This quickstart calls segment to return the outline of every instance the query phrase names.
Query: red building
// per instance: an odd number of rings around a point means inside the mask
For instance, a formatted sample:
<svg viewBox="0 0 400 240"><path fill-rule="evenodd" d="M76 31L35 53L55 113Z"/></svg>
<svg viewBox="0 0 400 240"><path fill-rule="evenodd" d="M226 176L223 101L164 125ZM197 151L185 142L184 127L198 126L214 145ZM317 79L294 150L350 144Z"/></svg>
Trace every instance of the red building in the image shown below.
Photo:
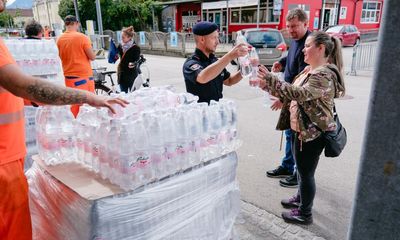
<svg viewBox="0 0 400 240"><path fill-rule="evenodd" d="M219 26L220 32L227 32L231 33L245 28L266 27L280 29L284 29L286 25L285 16L290 9L299 7L305 10L309 16L309 28L312 30L322 29L326 26L340 24L355 24L361 31L371 29L378 29L380 25L383 0L275 0L226 0L222 1L180 0L162 3L165 7L162 17L163 25L163 31L186 31L190 32L193 25L200 20L214 22Z"/></svg>

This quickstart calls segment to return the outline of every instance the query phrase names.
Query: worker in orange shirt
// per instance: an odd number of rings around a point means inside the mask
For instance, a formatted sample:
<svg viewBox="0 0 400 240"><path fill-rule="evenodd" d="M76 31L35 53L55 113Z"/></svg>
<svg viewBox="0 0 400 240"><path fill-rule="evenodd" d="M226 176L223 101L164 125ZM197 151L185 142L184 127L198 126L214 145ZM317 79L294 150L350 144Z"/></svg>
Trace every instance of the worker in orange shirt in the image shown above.
<svg viewBox="0 0 400 240"><path fill-rule="evenodd" d="M58 38L57 43L59 51L59 55L61 59L65 78L65 83L67 87L75 88L84 90L94 92L94 81L90 61L94 60L96 56L93 52L90 39L86 36L78 31L80 23L77 20L75 16L70 15L65 17L64 22L67 30ZM79 111L79 105L71 105L71 110L75 117L76 117Z"/></svg>
<svg viewBox="0 0 400 240"><path fill-rule="evenodd" d="M73 104L82 104L86 103L95 107L108 107L111 111L115 113L115 109L111 105L118 104L125 106L127 102L118 98L113 99L102 96L98 96L92 93L80 90L62 87L34 77L26 75L19 69L7 48L0 37L0 152L0 240L32 240L32 231L30 214L28 200L28 184L23 171L24 161L24 157L26 153L25 145L23 103L23 98L38 102L45 104L60 105ZM0 0L0 12L4 11L6 0Z"/></svg>

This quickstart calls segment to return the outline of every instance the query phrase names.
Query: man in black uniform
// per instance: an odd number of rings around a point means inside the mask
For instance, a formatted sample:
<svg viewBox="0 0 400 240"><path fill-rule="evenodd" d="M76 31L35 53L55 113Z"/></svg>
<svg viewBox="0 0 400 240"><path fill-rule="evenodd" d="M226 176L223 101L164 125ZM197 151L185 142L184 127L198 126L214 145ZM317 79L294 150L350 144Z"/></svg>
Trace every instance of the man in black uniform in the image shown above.
<svg viewBox="0 0 400 240"><path fill-rule="evenodd" d="M198 22L193 28L193 32L196 44L196 48L194 53L191 57L187 59L183 66L183 73L187 92L191 93L199 97L199 102L205 102L210 103L211 99L217 101L222 97L223 85L230 86L240 81L242 77L239 71L231 75L225 68L232 60L245 55L248 53L247 45L241 44L236 46L229 52L219 59L214 54L219 43L218 27L215 23L207 22Z"/></svg>

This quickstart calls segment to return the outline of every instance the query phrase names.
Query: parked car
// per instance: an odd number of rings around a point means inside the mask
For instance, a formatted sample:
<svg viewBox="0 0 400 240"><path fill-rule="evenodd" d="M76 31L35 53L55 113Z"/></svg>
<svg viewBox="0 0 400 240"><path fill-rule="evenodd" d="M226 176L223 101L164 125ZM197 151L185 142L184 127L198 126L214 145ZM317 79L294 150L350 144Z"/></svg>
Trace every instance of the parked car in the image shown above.
<svg viewBox="0 0 400 240"><path fill-rule="evenodd" d="M331 36L337 37L341 42L343 47L344 46L354 46L360 42L360 33L355 25L336 25L334 26L329 27L324 31L326 32Z"/></svg>
<svg viewBox="0 0 400 240"><path fill-rule="evenodd" d="M281 33L279 30L270 28L255 28L251 29L247 29L241 30L244 37L245 36L248 43L253 47L255 47L258 54L260 60L260 64L262 64L268 67L272 66L274 62L278 61L282 58L287 56L287 46Z"/></svg>

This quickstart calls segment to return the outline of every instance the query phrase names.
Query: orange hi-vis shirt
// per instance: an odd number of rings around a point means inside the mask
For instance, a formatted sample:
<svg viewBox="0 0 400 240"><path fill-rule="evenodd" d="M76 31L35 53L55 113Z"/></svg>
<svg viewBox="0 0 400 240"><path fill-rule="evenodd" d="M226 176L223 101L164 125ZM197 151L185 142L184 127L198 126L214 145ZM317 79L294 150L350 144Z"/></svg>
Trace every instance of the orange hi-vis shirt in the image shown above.
<svg viewBox="0 0 400 240"><path fill-rule="evenodd" d="M64 76L89 77L93 76L90 62L85 52L85 49L91 48L91 42L89 38L85 35L78 32L74 32L66 31L59 37L57 41L57 45L59 50L59 55L63 65Z"/></svg>
<svg viewBox="0 0 400 240"><path fill-rule="evenodd" d="M24 123L24 114L23 110L24 106L23 99L16 96L6 90L0 86L0 165L2 165L25 157L26 153ZM0 68L10 64L15 64L14 60L4 43L2 39L0 39Z"/></svg>

